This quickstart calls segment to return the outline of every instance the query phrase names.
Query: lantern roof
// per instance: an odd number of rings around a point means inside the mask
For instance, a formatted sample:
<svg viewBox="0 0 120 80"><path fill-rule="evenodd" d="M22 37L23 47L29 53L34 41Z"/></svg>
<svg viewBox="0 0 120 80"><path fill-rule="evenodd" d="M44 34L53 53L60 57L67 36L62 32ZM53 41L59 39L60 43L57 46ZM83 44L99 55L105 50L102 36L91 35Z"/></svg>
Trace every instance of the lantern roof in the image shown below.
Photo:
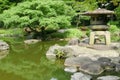
<svg viewBox="0 0 120 80"><path fill-rule="evenodd" d="M114 14L114 11L109 10L105 9L102 9L100 8L93 11L89 11L82 14L87 15L92 15L103 14L107 14L105 15L109 14L107 15Z"/></svg>

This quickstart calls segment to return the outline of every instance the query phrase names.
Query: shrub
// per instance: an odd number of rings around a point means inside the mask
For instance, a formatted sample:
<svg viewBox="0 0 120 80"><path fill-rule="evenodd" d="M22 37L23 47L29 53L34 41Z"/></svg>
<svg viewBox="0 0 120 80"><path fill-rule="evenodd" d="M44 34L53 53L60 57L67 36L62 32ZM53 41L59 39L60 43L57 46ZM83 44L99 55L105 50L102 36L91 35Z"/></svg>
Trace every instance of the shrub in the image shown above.
<svg viewBox="0 0 120 80"><path fill-rule="evenodd" d="M81 30L73 28L74 29L67 29L63 31L65 32L55 32L51 34L50 33L51 38L71 38L76 37L80 38L84 36L84 35Z"/></svg>
<svg viewBox="0 0 120 80"><path fill-rule="evenodd" d="M110 25L110 28L109 29L111 33L119 32L120 30L116 25Z"/></svg>
<svg viewBox="0 0 120 80"><path fill-rule="evenodd" d="M112 41L120 41L120 29L115 25L110 25L109 31L111 32L111 37Z"/></svg>
<svg viewBox="0 0 120 80"><path fill-rule="evenodd" d="M1 15L0 13L0 21L3 21L4 23L4 28L8 28L15 27L13 28L20 27L28 27L28 26L33 28L40 27L40 28L44 26L47 29L55 29L53 30L57 29L69 27L71 24L71 20L75 12L72 8L71 6L66 5L64 1L60 0L61 1L57 0L45 0L47 1L41 0L34 0L30 1L25 1L21 3L20 3L16 6L4 11Z"/></svg>
<svg viewBox="0 0 120 80"><path fill-rule="evenodd" d="M83 34L80 30L76 29L68 29L68 30L64 32L65 37L67 38L78 37L79 38L83 36Z"/></svg>

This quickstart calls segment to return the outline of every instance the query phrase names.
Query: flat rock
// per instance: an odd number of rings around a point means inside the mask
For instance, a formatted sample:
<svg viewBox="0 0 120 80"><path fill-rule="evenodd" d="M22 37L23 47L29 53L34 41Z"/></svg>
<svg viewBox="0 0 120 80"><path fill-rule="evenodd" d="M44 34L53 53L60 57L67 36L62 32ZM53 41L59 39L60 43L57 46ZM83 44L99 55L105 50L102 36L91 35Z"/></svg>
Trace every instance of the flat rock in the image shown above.
<svg viewBox="0 0 120 80"><path fill-rule="evenodd" d="M95 61L93 61L93 62L82 65L79 69L80 70L86 73L93 75L97 75L101 74L104 70L101 66L101 64L99 62Z"/></svg>
<svg viewBox="0 0 120 80"><path fill-rule="evenodd" d="M74 73L78 71L77 68L78 67L65 67L64 71L72 73Z"/></svg>
<svg viewBox="0 0 120 80"><path fill-rule="evenodd" d="M78 73L74 73L71 77L71 80L91 80L92 78L92 76L85 74L84 74L80 72L76 72Z"/></svg>
<svg viewBox="0 0 120 80"><path fill-rule="evenodd" d="M65 66L71 66L76 67L80 67L85 64L93 62L92 61L90 58L86 57L69 57L71 58L67 58L64 63Z"/></svg>
<svg viewBox="0 0 120 80"><path fill-rule="evenodd" d="M120 77L116 76L101 76L103 77L98 77L97 80L120 80Z"/></svg>
<svg viewBox="0 0 120 80"><path fill-rule="evenodd" d="M92 59L92 60L96 60L101 57L109 57L107 58L115 57L119 57L120 53L115 50L112 49L108 50L98 50L85 47L83 47L76 45L71 45L61 46L57 46L53 45L55 46L51 46L47 52L46 54L48 57L48 55L53 57L54 55L55 57L54 50L57 49L59 48L57 47L63 47L61 49L64 53L66 56L67 57L74 57L72 56L77 57L88 57ZM49 53L51 54L48 54Z"/></svg>
<svg viewBox="0 0 120 80"><path fill-rule="evenodd" d="M119 57L120 52L119 54L117 51L113 50L97 50L84 47L79 47L73 46L74 48L72 49L77 48L76 50L79 50L75 52L79 52L76 54L79 54L79 57L88 57L94 60L96 60L101 57Z"/></svg>

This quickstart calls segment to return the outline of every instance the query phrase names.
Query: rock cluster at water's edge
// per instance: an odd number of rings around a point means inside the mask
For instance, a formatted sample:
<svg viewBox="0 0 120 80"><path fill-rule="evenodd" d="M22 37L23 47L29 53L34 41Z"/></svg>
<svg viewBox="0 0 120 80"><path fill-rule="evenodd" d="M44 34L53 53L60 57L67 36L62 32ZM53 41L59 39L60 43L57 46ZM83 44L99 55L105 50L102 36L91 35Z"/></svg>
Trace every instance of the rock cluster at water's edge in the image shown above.
<svg viewBox="0 0 120 80"><path fill-rule="evenodd" d="M65 67L64 71L69 72L74 74L71 76L71 80L92 80L90 79L94 80L91 75L97 76L103 73L104 72L111 71L115 72L119 72L120 70L120 43L112 43L108 46L109 45L92 45L92 46L87 44L81 43L80 44L79 39L72 39L72 41L68 41L70 42L66 45L64 46L57 45L54 45L50 47L46 54L47 58L51 60L56 60L57 56L56 52L55 54L56 49L59 53L65 54L63 55L62 55L65 59L64 65ZM119 80L120 77L109 75L111 76L101 76L95 79L96 80Z"/></svg>

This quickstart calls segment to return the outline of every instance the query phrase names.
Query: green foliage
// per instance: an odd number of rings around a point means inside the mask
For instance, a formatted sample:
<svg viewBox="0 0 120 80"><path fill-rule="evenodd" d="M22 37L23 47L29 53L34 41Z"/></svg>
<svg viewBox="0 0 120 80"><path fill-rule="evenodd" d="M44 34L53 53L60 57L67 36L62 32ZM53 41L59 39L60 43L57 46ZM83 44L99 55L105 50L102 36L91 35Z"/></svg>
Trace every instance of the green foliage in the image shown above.
<svg viewBox="0 0 120 80"><path fill-rule="evenodd" d="M120 6L118 6L115 10L116 14L118 19L120 19Z"/></svg>
<svg viewBox="0 0 120 80"><path fill-rule="evenodd" d="M119 24L120 26L120 4L115 10L117 21Z"/></svg>
<svg viewBox="0 0 120 80"><path fill-rule="evenodd" d="M0 39L5 41L10 44L16 43L16 41L19 42L19 41L23 41L24 37L23 34L23 30L19 28L14 28L16 29L1 29L0 32Z"/></svg>
<svg viewBox="0 0 120 80"><path fill-rule="evenodd" d="M80 30L76 29L67 29L69 30L65 31L64 36L67 38L78 37L79 38L83 36L83 34Z"/></svg>
<svg viewBox="0 0 120 80"><path fill-rule="evenodd" d="M5 10L10 8L10 7L14 6L18 3L22 2L24 0L0 0L0 13L1 13Z"/></svg>
<svg viewBox="0 0 120 80"><path fill-rule="evenodd" d="M14 28L16 29L2 29L0 30L0 34L9 35L16 35L23 34L23 30L19 28Z"/></svg>
<svg viewBox="0 0 120 80"><path fill-rule="evenodd" d="M71 20L74 14L74 11L71 6L66 5L64 1L60 1L48 0L47 1L41 0L36 0L32 1L26 1L22 3L20 3L16 6L15 7L11 7L9 10L5 10L2 15L1 13L0 16L0 21L3 21L4 23L4 28L17 27L27 27L29 26L34 28L39 26L40 27L45 26L46 29L53 29L66 28L70 26L71 24Z"/></svg>
<svg viewBox="0 0 120 80"><path fill-rule="evenodd" d="M56 56L58 59L65 58L65 54L63 50L55 49L54 54L55 52Z"/></svg>
<svg viewBox="0 0 120 80"><path fill-rule="evenodd" d="M64 33L56 32L53 33L49 35L51 36L49 37L54 38L65 38L65 37Z"/></svg>
<svg viewBox="0 0 120 80"><path fill-rule="evenodd" d="M114 32L119 32L120 30L116 25L110 25L110 26L109 30L113 33Z"/></svg>
<svg viewBox="0 0 120 80"><path fill-rule="evenodd" d="M110 28L109 29L111 33L111 37L112 41L120 41L120 37L119 32L120 34L120 29L115 25L110 25Z"/></svg>
<svg viewBox="0 0 120 80"><path fill-rule="evenodd" d="M76 37L80 38L84 36L83 32L81 30L73 28L74 29L70 28L72 29L68 29L63 32L55 32L51 34L50 35L51 38L71 38Z"/></svg>

